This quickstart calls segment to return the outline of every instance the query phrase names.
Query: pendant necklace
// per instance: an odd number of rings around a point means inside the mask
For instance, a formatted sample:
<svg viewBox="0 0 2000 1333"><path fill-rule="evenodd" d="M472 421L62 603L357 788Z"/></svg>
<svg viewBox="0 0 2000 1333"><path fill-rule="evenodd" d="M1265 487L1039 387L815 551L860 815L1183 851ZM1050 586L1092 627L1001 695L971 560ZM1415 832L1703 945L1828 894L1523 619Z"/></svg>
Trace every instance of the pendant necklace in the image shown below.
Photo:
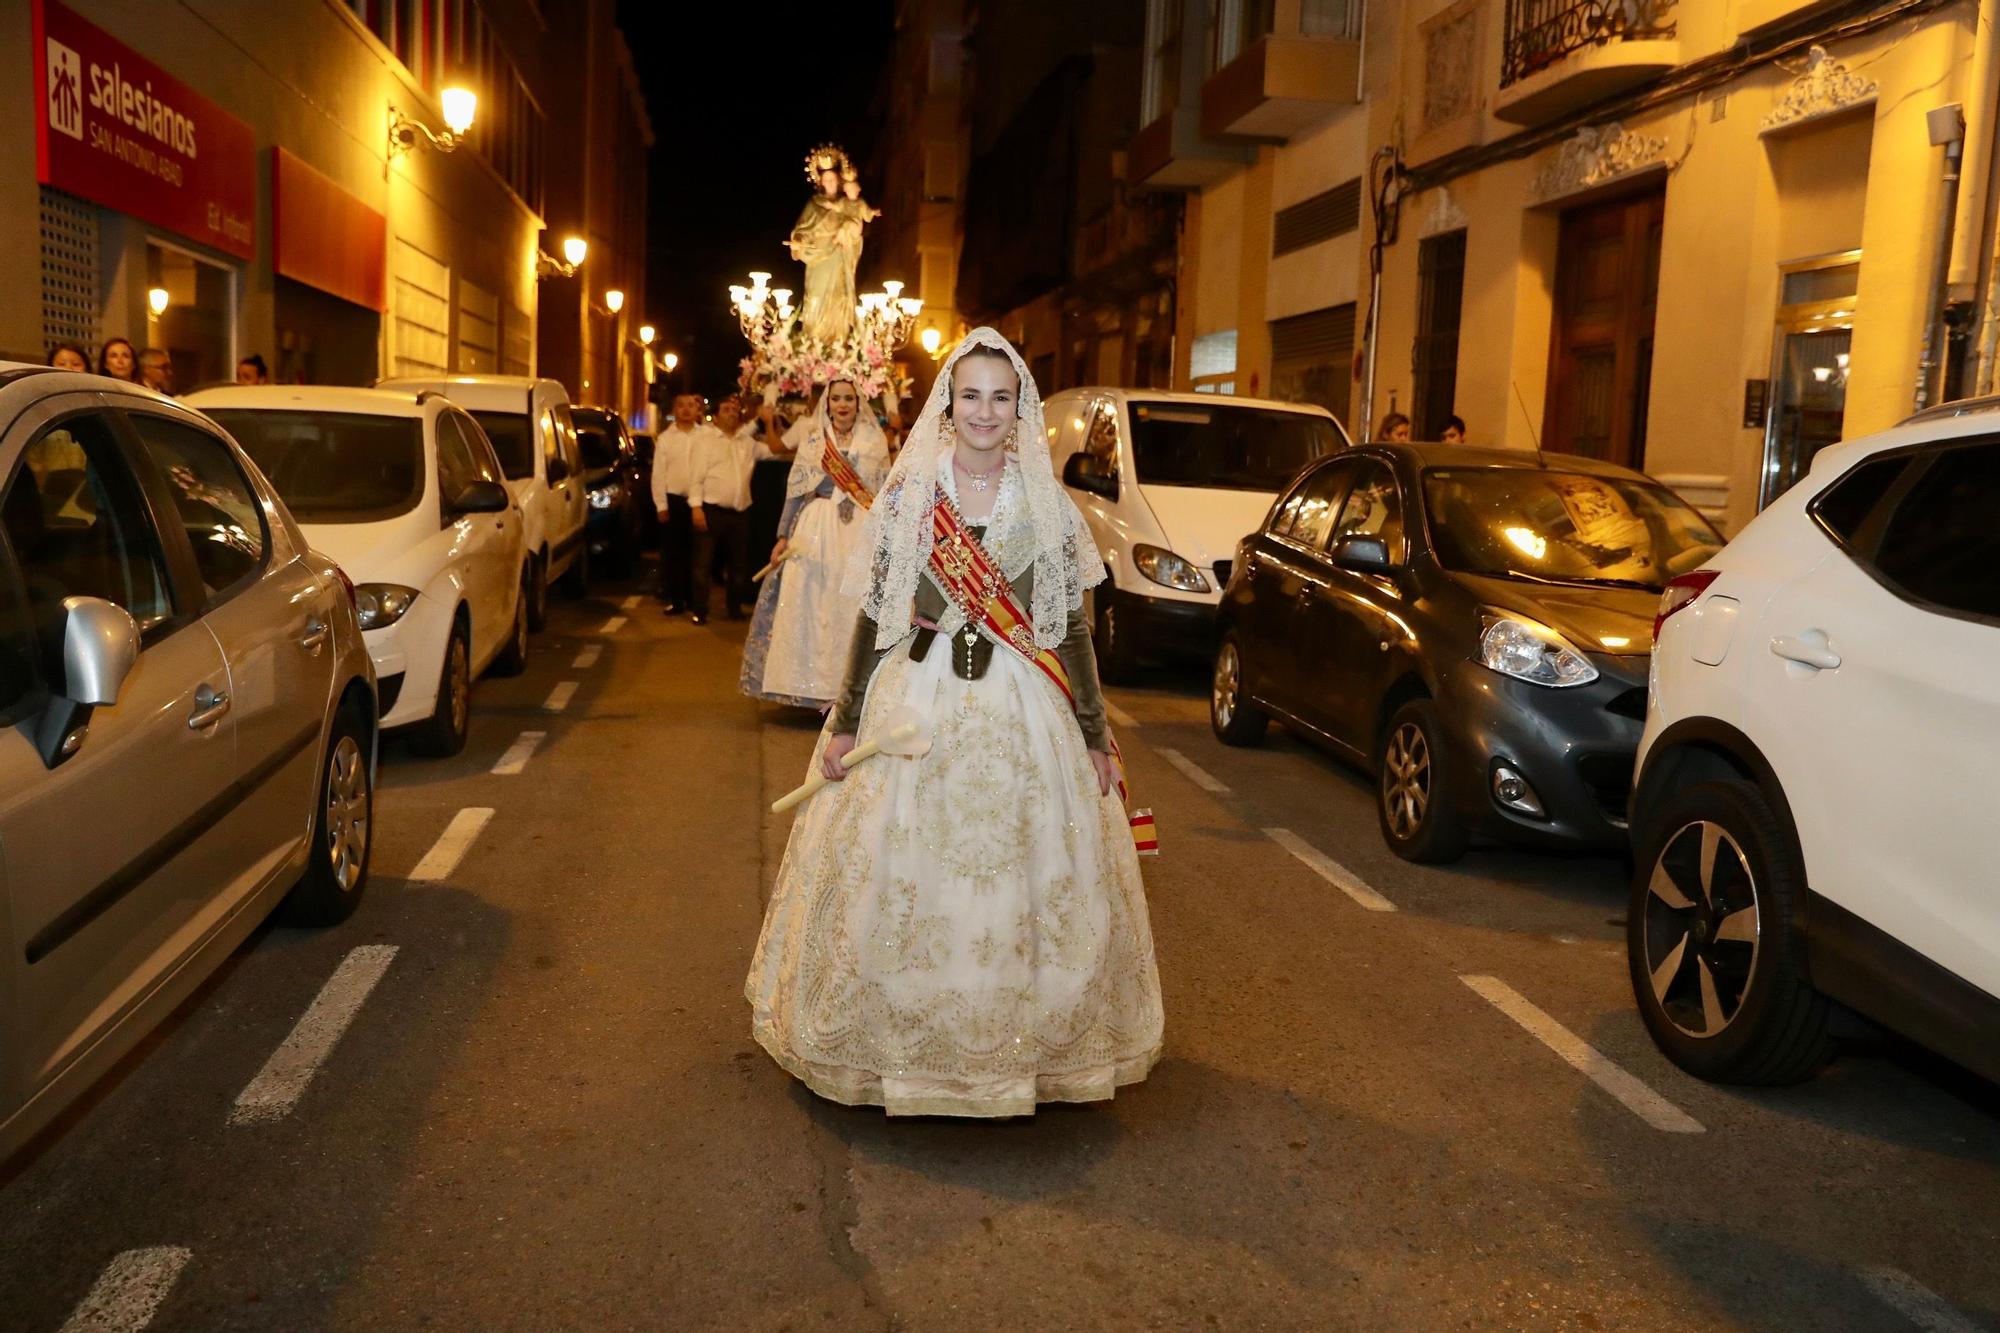
<svg viewBox="0 0 2000 1333"><path fill-rule="evenodd" d="M983 493L990 489L994 478L1004 469L1005 459L1000 466L985 472L975 472L954 458L954 465L967 480L974 492Z"/></svg>

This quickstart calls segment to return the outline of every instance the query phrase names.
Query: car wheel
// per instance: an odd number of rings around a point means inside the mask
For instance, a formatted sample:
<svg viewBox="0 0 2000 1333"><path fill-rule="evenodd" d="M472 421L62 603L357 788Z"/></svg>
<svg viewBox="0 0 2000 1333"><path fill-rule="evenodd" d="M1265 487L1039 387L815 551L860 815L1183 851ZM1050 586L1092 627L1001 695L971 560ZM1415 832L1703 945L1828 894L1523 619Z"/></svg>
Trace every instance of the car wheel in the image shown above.
<svg viewBox="0 0 2000 1333"><path fill-rule="evenodd" d="M548 593L547 560L544 556L530 558L531 571L529 589L528 626L532 633L541 633L547 626L549 598Z"/></svg>
<svg viewBox="0 0 2000 1333"><path fill-rule="evenodd" d="M1226 744L1234 746L1249 746L1259 744L1266 734L1269 718L1250 701L1244 688L1243 662L1237 635L1232 631L1223 638L1216 655L1211 688L1211 724L1215 735Z"/></svg>
<svg viewBox="0 0 2000 1333"><path fill-rule="evenodd" d="M587 596L590 572L590 554L588 542L583 540L579 545L574 559L562 578L562 586L566 595L574 599L581 599Z"/></svg>
<svg viewBox="0 0 2000 1333"><path fill-rule="evenodd" d="M409 743L412 750L420 756L434 758L450 757L463 751L469 732L471 685L468 637L462 625L453 631L443 662L435 707L431 716L412 730Z"/></svg>
<svg viewBox="0 0 2000 1333"><path fill-rule="evenodd" d="M1406 702L1391 718L1379 742L1376 765L1378 817L1383 836L1395 854L1417 863L1440 863L1455 860L1465 852L1469 840L1463 820L1449 807L1445 782L1443 732L1436 706L1427 698Z"/></svg>
<svg viewBox="0 0 2000 1333"><path fill-rule="evenodd" d="M530 573L524 569L514 617L508 642L489 667L490 673L501 678L517 676L525 672L529 651L529 637L528 614Z"/></svg>
<svg viewBox="0 0 2000 1333"><path fill-rule="evenodd" d="M1128 684L1137 674L1138 663L1130 629L1130 617L1119 610L1117 594L1107 586L1093 592L1096 610L1093 632L1093 645L1100 681L1109 684Z"/></svg>
<svg viewBox="0 0 2000 1333"><path fill-rule="evenodd" d="M1831 1005L1807 980L1804 939L1798 925L1805 880L1792 843L1762 792L1750 781L1732 780L1700 784L1667 797L1637 831L1635 868L1627 919L1628 956L1635 1000L1654 1042L1680 1067L1707 1080L1743 1084L1779 1084L1803 1081L1832 1056Z"/></svg>
<svg viewBox="0 0 2000 1333"><path fill-rule="evenodd" d="M369 761L373 730L356 708L344 707L336 717L322 767L307 867L282 904L280 917L293 925L331 926L349 917L357 907L365 887L372 845L372 787Z"/></svg>

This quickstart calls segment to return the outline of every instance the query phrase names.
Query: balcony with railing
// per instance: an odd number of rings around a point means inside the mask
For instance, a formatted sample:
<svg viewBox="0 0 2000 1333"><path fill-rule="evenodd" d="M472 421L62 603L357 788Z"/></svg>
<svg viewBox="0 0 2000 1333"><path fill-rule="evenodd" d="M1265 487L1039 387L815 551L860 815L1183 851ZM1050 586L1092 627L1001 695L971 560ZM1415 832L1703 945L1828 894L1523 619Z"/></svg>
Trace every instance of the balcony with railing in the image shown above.
<svg viewBox="0 0 2000 1333"><path fill-rule="evenodd" d="M1675 15L1677 0L1505 0L1500 88L1494 102L1494 115L1517 124L1539 124L1647 81L1673 68L1681 60Z"/></svg>
<svg viewBox="0 0 2000 1333"><path fill-rule="evenodd" d="M1207 78L1202 87L1202 127L1205 134L1279 141L1321 122L1334 107L1357 101L1363 0L1221 0Z"/></svg>

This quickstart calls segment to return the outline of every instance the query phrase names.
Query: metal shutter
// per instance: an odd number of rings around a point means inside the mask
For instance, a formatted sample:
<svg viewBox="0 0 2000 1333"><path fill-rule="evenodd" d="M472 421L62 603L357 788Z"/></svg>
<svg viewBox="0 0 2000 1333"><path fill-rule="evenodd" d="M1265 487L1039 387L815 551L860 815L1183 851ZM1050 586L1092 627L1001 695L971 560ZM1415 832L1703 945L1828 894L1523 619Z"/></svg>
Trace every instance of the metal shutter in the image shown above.
<svg viewBox="0 0 2000 1333"><path fill-rule="evenodd" d="M1279 256L1358 229L1361 181L1355 178L1279 211L1274 215L1273 234L1273 256Z"/></svg>
<svg viewBox="0 0 2000 1333"><path fill-rule="evenodd" d="M1270 322L1273 363L1328 360L1351 357L1354 349L1356 306L1351 303Z"/></svg>
<svg viewBox="0 0 2000 1333"><path fill-rule="evenodd" d="M450 275L448 267L402 238L396 238L393 267L394 334L393 339L394 370L397 375L442 375L448 370L450 300Z"/></svg>

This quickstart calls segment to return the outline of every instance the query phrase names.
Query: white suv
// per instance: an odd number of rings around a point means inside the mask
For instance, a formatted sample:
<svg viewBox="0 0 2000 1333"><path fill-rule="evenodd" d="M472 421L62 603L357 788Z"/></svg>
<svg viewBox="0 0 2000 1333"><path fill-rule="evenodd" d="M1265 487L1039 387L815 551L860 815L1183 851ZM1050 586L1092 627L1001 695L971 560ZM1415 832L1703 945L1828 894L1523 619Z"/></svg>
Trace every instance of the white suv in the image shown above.
<svg viewBox="0 0 2000 1333"><path fill-rule="evenodd" d="M1806 480L1775 502L1702 569L1672 581L1661 602L1632 821L1637 862L1628 917L1628 949L1636 1001L1656 1042L1683 1069L1721 1082L1774 1083L1807 1078L1832 1052L1828 1025L1837 1001L1992 1079L2000 1072L2000 908L1990 841L2000 817L2000 399L1937 408L1885 433L1823 450Z"/></svg>
<svg viewBox="0 0 2000 1333"><path fill-rule="evenodd" d="M1310 462L1350 444L1343 429L1327 410L1315 405L1200 393L1097 387L1061 391L1047 400L1045 416L1054 466L1085 518L1110 573L1107 582L1089 595L1100 676L1113 683L1129 679L1142 660L1156 656L1211 657L1218 606L1240 538L1259 528L1280 492Z"/></svg>
<svg viewBox="0 0 2000 1333"><path fill-rule="evenodd" d="M530 584L529 627L539 633L546 625L548 586L566 576L565 591L581 597L588 582L587 518L589 509L578 441L565 388L554 379L488 374L429 377L395 377L378 382L378 388L439 391L472 414L486 432L499 458L509 487L524 513L527 548L534 563Z"/></svg>
<svg viewBox="0 0 2000 1333"><path fill-rule="evenodd" d="M383 729L408 727L411 749L434 758L457 754L467 741L472 679L486 669L508 676L524 669L528 648L527 595L533 569L524 548L522 515L506 490L498 460L478 423L440 394L373 389L260 386L217 388L184 399L225 428L271 480L315 550L332 558L355 584L359 624L377 675Z"/></svg>

